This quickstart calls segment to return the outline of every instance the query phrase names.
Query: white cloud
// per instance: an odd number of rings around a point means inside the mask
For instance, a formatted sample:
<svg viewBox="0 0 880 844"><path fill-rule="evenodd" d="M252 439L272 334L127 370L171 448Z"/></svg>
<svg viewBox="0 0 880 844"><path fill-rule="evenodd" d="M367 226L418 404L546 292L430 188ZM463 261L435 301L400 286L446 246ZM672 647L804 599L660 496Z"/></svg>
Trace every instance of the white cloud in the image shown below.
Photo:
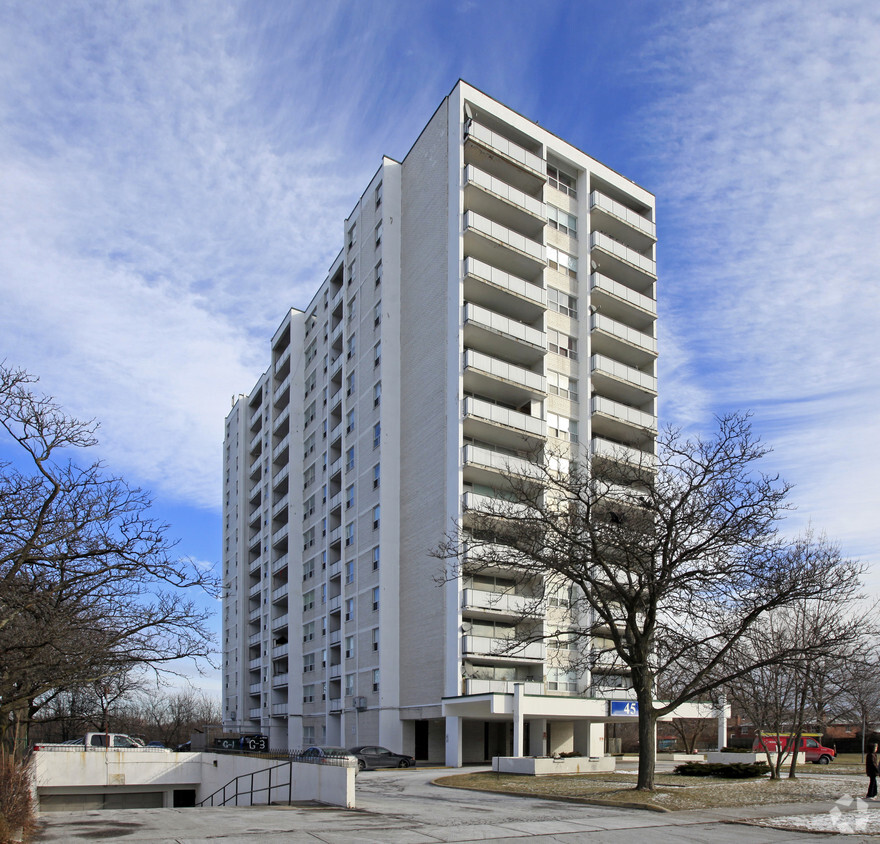
<svg viewBox="0 0 880 844"><path fill-rule="evenodd" d="M776 448L772 461L795 483L800 515L843 540L846 552L876 558L880 544L873 527L880 502L880 461L871 445L880 412L880 387L876 349L880 296L876 268L880 262L880 144L880 17L873 2L760 2L730 4L679 3L669 12L650 71L665 92L647 118L649 153L660 157L656 165L660 208L661 295L674 323L673 361L661 346L661 394L665 411L702 403L718 411L731 407L754 408L756 424Z"/></svg>

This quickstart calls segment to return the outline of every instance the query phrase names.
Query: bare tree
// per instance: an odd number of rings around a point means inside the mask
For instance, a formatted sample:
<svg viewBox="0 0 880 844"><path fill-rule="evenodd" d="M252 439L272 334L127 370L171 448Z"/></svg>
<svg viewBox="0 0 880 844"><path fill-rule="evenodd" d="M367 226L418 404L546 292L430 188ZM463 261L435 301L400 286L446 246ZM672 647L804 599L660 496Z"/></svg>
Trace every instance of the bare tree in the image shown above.
<svg viewBox="0 0 880 844"><path fill-rule="evenodd" d="M49 397L34 392L35 377L0 363L0 432L17 451L13 462L0 463L0 741L8 741L57 690L103 681L139 665L161 671L181 658L207 658L212 651L212 638L206 623L210 613L191 596L191 590L218 591L215 576L174 555L174 543L167 538L167 526L151 516L149 495L106 472L100 462L78 465L70 456L95 445L97 425L70 417Z"/></svg>
<svg viewBox="0 0 880 844"><path fill-rule="evenodd" d="M843 603L857 598L861 568L823 539L786 543L777 530L786 507L789 485L758 470L769 449L753 435L748 415L732 414L719 418L717 432L710 438L688 438L672 428L660 434L657 457L623 446L610 458L591 457L582 451L537 456L528 470L508 469L493 496L466 512L463 521L434 553L453 562L454 576L463 571L504 571L542 587L544 600L562 587L570 597L568 621L551 629L518 627L517 635L579 645L593 669L609 662L630 680L639 711L639 790L653 790L656 749L654 740L656 719L672 714L685 702L706 698L742 672L801 653L800 645L789 645L754 664L729 668L728 654L767 614L800 601L831 595ZM667 691L667 700L655 701L658 684Z"/></svg>

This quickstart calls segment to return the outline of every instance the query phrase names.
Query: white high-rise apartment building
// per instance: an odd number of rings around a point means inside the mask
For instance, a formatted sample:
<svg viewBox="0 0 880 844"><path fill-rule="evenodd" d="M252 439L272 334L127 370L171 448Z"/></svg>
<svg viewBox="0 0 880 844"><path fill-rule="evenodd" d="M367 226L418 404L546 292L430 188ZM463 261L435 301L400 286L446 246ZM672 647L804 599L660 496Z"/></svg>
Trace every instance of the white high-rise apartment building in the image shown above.
<svg viewBox="0 0 880 844"><path fill-rule="evenodd" d="M562 650L534 641L513 653L503 646L515 633L524 600L512 582L474 570L441 582L445 564L430 554L457 523L503 489L501 470L544 446L589 448L593 456L619 454L620 445L652 453L656 431L656 301L654 197L643 188L462 81L441 104L401 163L386 157L343 226L343 247L306 310L289 310L271 342L271 364L248 395L239 396L225 424L223 707L227 728L268 733L272 747L375 744L453 765L524 751L539 755L564 750L601 754L605 723L614 717L608 699L627 697L628 678L619 672L577 672Z"/></svg>

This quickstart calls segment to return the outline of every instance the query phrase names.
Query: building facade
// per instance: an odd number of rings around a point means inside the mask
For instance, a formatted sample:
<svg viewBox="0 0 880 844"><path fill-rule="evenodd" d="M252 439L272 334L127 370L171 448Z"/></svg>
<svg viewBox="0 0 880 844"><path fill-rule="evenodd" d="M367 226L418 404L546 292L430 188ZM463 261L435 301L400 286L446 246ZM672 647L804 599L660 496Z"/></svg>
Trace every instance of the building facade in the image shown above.
<svg viewBox="0 0 880 844"><path fill-rule="evenodd" d="M452 576L430 551L488 499L504 495L504 471L546 448L588 450L594 458L619 454L622 447L652 454L656 435L656 298L654 197L639 186L464 82L457 83L401 162L386 157L344 225L342 249L306 310L289 310L271 342L271 364L249 394L238 397L225 423L223 718L230 729L268 732L272 746L381 744L431 761L478 762L523 748L539 755L564 749L600 754L608 698L627 698L628 678L619 670L578 672L560 649L534 641L511 653L525 599L514 583L467 568ZM567 604L561 594L539 624L556 625Z"/></svg>

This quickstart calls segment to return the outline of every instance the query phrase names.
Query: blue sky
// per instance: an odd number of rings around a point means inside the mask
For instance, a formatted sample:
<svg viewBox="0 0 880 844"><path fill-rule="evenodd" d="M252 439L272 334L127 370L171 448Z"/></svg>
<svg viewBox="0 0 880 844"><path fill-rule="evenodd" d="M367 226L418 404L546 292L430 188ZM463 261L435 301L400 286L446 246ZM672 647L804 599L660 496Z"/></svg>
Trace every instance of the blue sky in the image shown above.
<svg viewBox="0 0 880 844"><path fill-rule="evenodd" d="M71 412L102 421L100 455L116 470L151 491L186 555L219 562L222 423L234 394L249 390L268 360L268 340L288 307L305 307L342 243L343 222L384 154L400 159L459 76L657 194L662 422L700 428L726 409L752 409L757 429L775 447L771 467L796 484L792 530L811 522L874 567L880 559L879 354L880 321L880 6L859 0L599 2L272 2L7 2L0 9L0 357L31 370ZM880 565L868 583L880 593Z"/></svg>

